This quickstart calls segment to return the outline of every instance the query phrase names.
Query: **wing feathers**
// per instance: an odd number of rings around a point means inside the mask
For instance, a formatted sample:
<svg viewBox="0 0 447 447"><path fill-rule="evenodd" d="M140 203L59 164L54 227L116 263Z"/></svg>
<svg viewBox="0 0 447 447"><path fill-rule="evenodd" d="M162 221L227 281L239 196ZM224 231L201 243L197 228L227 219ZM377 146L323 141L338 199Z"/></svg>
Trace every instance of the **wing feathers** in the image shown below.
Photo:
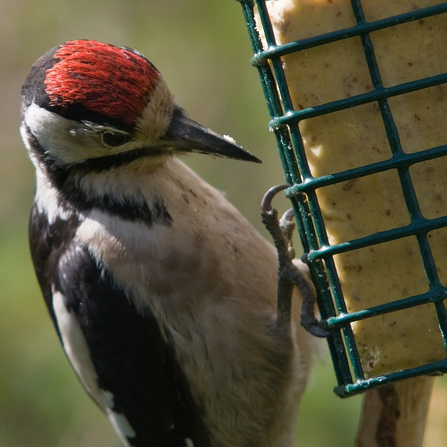
<svg viewBox="0 0 447 447"><path fill-rule="evenodd" d="M86 244L78 243L74 237L79 221L73 218L68 221L57 219L52 225L48 225L46 218L33 209L30 227L30 242L35 269L48 306L68 355L77 373L91 395L108 414L116 430L134 447L183 447L192 442L195 447L208 447L210 443L198 410L190 395L188 384L176 362L174 354L163 340L157 321L152 315L141 315L122 290L116 287L106 273L100 270L90 255ZM92 359L90 364L85 358Z"/></svg>

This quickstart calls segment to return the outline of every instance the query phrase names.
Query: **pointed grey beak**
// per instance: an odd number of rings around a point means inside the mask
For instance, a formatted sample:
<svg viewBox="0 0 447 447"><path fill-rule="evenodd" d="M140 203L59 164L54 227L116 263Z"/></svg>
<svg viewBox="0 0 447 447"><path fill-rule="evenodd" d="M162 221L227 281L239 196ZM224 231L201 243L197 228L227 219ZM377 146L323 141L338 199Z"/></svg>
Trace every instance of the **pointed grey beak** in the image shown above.
<svg viewBox="0 0 447 447"><path fill-rule="evenodd" d="M181 109L178 109L174 115L170 125L163 139L163 146L177 148L182 151L194 152L259 163L262 163L262 161L238 145L229 137L224 137L188 118Z"/></svg>

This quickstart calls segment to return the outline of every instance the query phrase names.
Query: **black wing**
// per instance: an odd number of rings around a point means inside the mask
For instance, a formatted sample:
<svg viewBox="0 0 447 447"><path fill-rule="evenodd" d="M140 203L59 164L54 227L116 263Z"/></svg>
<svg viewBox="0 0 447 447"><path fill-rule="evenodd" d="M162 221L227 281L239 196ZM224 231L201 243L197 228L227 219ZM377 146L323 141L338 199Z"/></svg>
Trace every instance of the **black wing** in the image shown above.
<svg viewBox="0 0 447 447"><path fill-rule="evenodd" d="M210 447L209 439L198 410L190 394L187 382L177 365L173 353L162 338L158 324L152 315L147 314L143 317L120 289L113 285L111 279L101 273L88 251L88 246L76 244L74 236L79 223L76 217L66 220L57 219L52 225L47 224L47 219L34 208L32 213L30 225L30 245L36 272L50 313L57 328L57 322L52 304L52 289L62 294L68 311L76 315L88 345L100 388L111 393L114 397L113 412L124 415L137 436L128 440L130 445L137 447L186 447L185 438L189 438L195 447Z"/></svg>

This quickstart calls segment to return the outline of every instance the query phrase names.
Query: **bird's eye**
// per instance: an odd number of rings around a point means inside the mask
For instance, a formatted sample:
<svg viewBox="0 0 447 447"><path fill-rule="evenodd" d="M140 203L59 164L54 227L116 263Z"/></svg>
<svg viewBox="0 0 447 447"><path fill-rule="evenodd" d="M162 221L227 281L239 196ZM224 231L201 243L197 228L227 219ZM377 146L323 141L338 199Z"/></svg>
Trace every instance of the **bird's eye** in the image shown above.
<svg viewBox="0 0 447 447"><path fill-rule="evenodd" d="M131 137L129 134L119 133L115 133L110 131L106 131L101 134L103 143L108 146L111 147L115 147L123 145L131 139Z"/></svg>

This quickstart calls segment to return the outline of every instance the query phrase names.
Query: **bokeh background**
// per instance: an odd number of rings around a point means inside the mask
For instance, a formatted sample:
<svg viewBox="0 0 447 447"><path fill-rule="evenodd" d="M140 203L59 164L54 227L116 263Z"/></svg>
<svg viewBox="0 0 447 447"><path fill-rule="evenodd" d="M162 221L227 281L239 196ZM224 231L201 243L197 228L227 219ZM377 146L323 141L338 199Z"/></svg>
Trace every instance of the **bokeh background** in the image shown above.
<svg viewBox="0 0 447 447"><path fill-rule="evenodd" d="M151 60L162 73L179 101L189 112L192 118L222 134L228 134L265 162L261 165L214 159L199 155L189 157L184 160L203 177L225 193L258 230L267 236L260 222L259 205L262 195L271 186L284 181L274 138L267 130L268 116L257 72L249 63L252 53L240 6L236 0L119 0L112 2L101 0L0 0L0 399L0 447L116 447L120 445L106 419L85 394L65 358L43 303L30 260L27 243L27 223L34 190L34 171L19 137L20 115L20 89L28 70L38 57L54 46L68 40L86 38L137 48ZM331 392L336 380L324 344L322 342L307 394L304 398L297 428L301 447L346 447L353 444L360 408L360 396L341 401ZM442 446L437 438L447 424L441 410L446 394L444 381L438 381L430 419L430 434L426 446ZM282 210L287 209L287 201L274 202Z"/></svg>

